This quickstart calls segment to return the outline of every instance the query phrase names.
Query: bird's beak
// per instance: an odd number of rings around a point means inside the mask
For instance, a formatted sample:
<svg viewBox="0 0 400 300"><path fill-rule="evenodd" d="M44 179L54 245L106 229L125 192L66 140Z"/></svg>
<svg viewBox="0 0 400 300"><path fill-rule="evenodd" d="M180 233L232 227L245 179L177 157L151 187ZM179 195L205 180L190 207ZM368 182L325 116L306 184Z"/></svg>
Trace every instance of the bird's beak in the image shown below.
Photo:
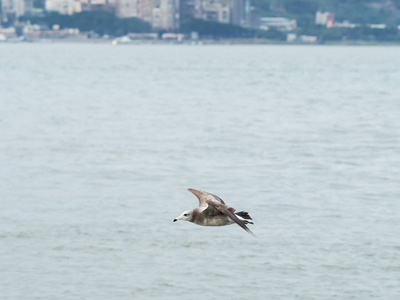
<svg viewBox="0 0 400 300"><path fill-rule="evenodd" d="M172 221L175 222L179 220L182 220L182 216L178 216L180 217L177 217ZM0 0L0 1L1 1L2 0Z"/></svg>

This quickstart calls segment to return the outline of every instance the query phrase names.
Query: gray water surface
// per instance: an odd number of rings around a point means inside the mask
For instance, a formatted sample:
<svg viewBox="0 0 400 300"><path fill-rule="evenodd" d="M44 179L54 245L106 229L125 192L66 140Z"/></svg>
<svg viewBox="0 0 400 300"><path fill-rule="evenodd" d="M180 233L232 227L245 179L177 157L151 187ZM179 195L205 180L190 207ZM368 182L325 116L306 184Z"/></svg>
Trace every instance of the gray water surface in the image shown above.
<svg viewBox="0 0 400 300"><path fill-rule="evenodd" d="M0 299L167 299L400 299L400 47L216 46L121 46L81 44L0 44ZM256 239L236 225L222 227L202 227L186 222L172 222L182 211L196 207L198 200L185 189L190 187L212 192L237 209L248 211L256 223L251 227Z"/></svg>

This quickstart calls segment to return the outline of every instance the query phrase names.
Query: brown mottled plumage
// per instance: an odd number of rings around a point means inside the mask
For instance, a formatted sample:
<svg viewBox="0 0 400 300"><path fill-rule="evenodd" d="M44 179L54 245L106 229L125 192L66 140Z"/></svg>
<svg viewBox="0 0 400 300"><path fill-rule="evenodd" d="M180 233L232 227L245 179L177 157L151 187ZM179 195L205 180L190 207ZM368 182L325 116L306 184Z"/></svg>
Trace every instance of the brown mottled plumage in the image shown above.
<svg viewBox="0 0 400 300"><path fill-rule="evenodd" d="M207 226L222 226L236 223L245 230L250 233L253 234L245 224L254 224L250 220L252 220L247 212L241 212L235 213L235 209L226 205L224 201L217 196L207 192L193 189L187 189L199 199L199 208L184 212L173 221L182 220L188 221L198 225Z"/></svg>

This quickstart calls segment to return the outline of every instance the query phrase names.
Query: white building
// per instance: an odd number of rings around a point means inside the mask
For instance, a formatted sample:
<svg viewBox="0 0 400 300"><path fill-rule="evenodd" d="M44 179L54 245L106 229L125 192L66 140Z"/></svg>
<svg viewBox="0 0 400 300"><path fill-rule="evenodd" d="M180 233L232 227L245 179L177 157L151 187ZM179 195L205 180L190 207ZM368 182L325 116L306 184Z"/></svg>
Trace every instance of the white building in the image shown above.
<svg viewBox="0 0 400 300"><path fill-rule="evenodd" d="M84 11L99 10L99 9L109 11L114 11L114 9L117 5L117 0L46 0L45 7L47 11L52 11L57 12L61 14L66 14L70 15ZM130 0L135 2L138 0Z"/></svg>
<svg viewBox="0 0 400 300"><path fill-rule="evenodd" d="M351 23L348 21L344 21L340 23L339 22L335 22L333 26L333 27L348 28L353 28L360 27L360 24Z"/></svg>
<svg viewBox="0 0 400 300"><path fill-rule="evenodd" d="M71 15L75 13L82 12L82 2L78 0L46 0L45 5L45 9L48 11L52 11L57 12L61 14L66 14Z"/></svg>
<svg viewBox="0 0 400 300"><path fill-rule="evenodd" d="M300 41L304 42L305 43L316 43L317 41L317 36L311 36L305 35L301 35L300 37Z"/></svg>
<svg viewBox="0 0 400 300"><path fill-rule="evenodd" d="M1 7L1 12L3 21L9 15L14 15L17 17L21 16L31 11L33 7L33 0L2 0L0 1Z"/></svg>
<svg viewBox="0 0 400 300"><path fill-rule="evenodd" d="M271 29L269 28L274 28L278 30L285 31L290 31L296 28L296 20L291 20L286 18L280 17L266 17L264 18L260 18L260 29L267 30Z"/></svg>
<svg viewBox="0 0 400 300"><path fill-rule="evenodd" d="M316 13L315 20L315 24L318 25L325 25L329 28L333 26L334 22L334 14L330 12L325 12L317 11Z"/></svg>
<svg viewBox="0 0 400 300"><path fill-rule="evenodd" d="M386 24L370 24L366 26L370 27L368 28L375 29L385 29L387 27Z"/></svg>

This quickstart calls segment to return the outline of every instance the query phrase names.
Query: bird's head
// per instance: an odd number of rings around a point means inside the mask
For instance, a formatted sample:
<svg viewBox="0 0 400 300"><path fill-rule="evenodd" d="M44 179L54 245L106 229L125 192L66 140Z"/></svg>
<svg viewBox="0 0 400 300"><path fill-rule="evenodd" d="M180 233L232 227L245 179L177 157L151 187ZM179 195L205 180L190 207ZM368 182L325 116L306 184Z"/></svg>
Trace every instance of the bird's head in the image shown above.
<svg viewBox="0 0 400 300"><path fill-rule="evenodd" d="M187 210L189 211L184 211L181 215L173 220L173 222L175 222L179 220L190 221L192 220L193 214L193 210Z"/></svg>

